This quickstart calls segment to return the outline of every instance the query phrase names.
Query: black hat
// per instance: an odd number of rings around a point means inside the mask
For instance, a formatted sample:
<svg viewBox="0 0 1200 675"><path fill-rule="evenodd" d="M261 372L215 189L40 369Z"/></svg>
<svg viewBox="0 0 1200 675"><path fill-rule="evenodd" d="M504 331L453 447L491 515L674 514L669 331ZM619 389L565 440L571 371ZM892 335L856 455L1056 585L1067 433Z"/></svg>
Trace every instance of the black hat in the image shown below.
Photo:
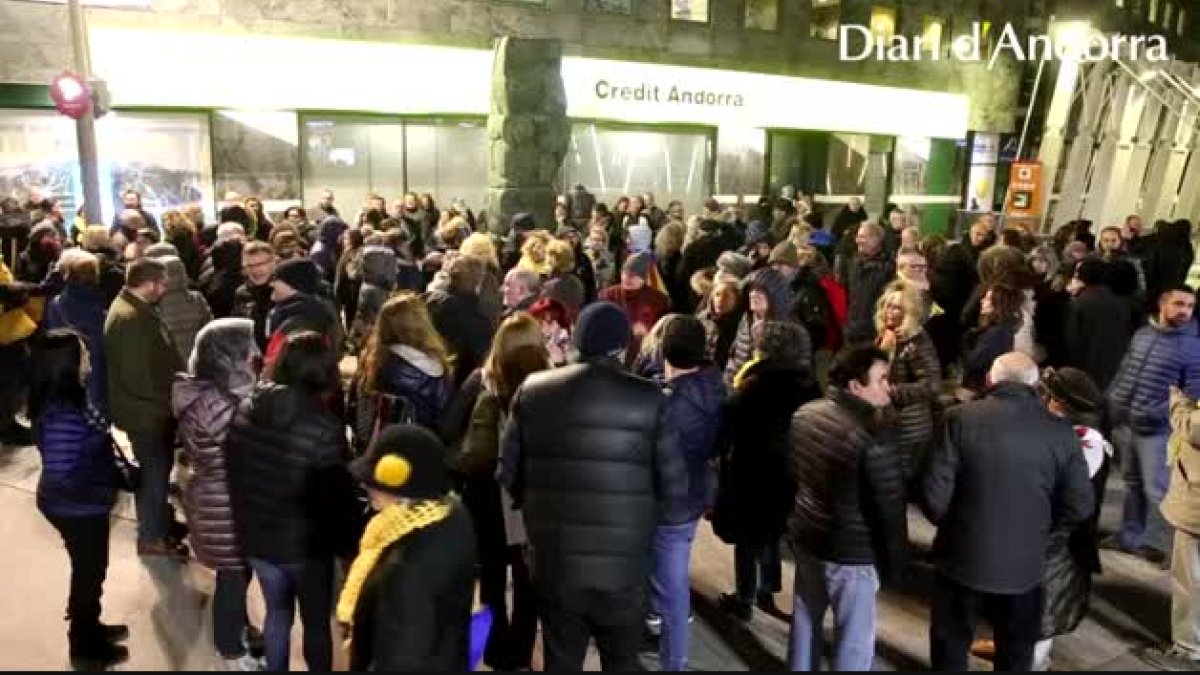
<svg viewBox="0 0 1200 675"><path fill-rule="evenodd" d="M1091 377L1081 370L1070 367L1056 368L1046 368L1043 372L1041 384L1045 391L1053 398L1065 404L1072 410L1083 413L1096 413L1101 411L1105 404L1104 396Z"/></svg>
<svg viewBox="0 0 1200 675"><path fill-rule="evenodd" d="M579 316L574 336L575 344L582 358L593 358L609 355L627 348L631 338L631 323L625 312L618 305L608 302L598 302L587 306Z"/></svg>
<svg viewBox="0 0 1200 675"><path fill-rule="evenodd" d="M320 291L320 271L314 262L307 258L294 258L281 263L277 266L272 279L283 282L300 293L315 295Z"/></svg>
<svg viewBox="0 0 1200 675"><path fill-rule="evenodd" d="M353 476L368 487L400 497L416 500L429 500L443 498L449 490L446 470L444 466L445 449L442 443L431 431L419 426L408 424L399 424L386 427L374 440L367 454L350 463L350 471Z"/></svg>
<svg viewBox="0 0 1200 675"><path fill-rule="evenodd" d="M527 232L537 229L536 222L532 214L526 213L518 213L513 216L511 222L511 230L515 232Z"/></svg>
<svg viewBox="0 0 1200 675"><path fill-rule="evenodd" d="M699 367L706 364L707 333L702 322L692 315L680 315L672 318L664 328L661 340L661 348L664 361L675 368L688 369Z"/></svg>

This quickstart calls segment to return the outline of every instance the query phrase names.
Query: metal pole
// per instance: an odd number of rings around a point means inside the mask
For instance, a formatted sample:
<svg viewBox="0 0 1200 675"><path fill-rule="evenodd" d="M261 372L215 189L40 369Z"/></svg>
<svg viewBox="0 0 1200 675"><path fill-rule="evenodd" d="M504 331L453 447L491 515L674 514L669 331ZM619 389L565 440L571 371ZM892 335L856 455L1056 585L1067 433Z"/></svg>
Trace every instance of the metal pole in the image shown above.
<svg viewBox="0 0 1200 675"><path fill-rule="evenodd" d="M93 109L89 106L88 110L76 123L77 147L83 191L84 205L84 212L87 224L101 224L101 218L98 156ZM69 0L68 9L71 28L74 66L79 75L86 81L91 81L90 51L88 45L84 14L79 0Z"/></svg>
<svg viewBox="0 0 1200 675"><path fill-rule="evenodd" d="M1027 135L1035 105L1041 80L1047 59L1043 58L1039 62L1031 94L1019 140L1015 161L1021 161ZM1004 210L1007 211L1007 204Z"/></svg>

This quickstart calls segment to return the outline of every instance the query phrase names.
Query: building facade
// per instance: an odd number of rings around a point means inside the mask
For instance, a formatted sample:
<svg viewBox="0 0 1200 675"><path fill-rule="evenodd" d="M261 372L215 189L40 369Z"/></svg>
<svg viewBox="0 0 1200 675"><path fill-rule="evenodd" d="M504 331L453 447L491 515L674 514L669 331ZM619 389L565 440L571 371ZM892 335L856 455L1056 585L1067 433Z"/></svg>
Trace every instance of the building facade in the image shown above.
<svg viewBox="0 0 1200 675"><path fill-rule="evenodd" d="M559 39L564 45L562 72L572 135L558 181L565 187L581 182L602 200L648 190L662 203L677 197L694 213L709 194L731 202L791 188L815 193L828 208L864 195L873 214L888 201L914 206L927 230L942 229L955 209L999 203L1030 87L1028 65L986 53L1004 25L1032 31L1047 9L1021 3L857 0L99 0L86 3L93 72L109 83L114 112L98 121L104 213L109 217L120 189L138 188L153 211L196 200L211 211L228 190L260 196L272 206L312 203L319 189L333 188L343 203L356 206L369 191L393 198L406 191L431 192L443 200L462 199L477 210L486 200L489 153L488 115L493 43L499 35ZM72 62L65 6L56 1L0 0L0 22L8 31L0 46L0 193L21 193L35 186L68 199L77 192L73 125L53 112L45 85ZM922 36L932 44L900 61L841 58L839 35L843 27L860 26L877 38ZM973 33L983 35L983 59L969 62L949 58L952 38ZM1190 11L1174 0L1117 0L1171 4L1173 29L1191 31Z"/></svg>

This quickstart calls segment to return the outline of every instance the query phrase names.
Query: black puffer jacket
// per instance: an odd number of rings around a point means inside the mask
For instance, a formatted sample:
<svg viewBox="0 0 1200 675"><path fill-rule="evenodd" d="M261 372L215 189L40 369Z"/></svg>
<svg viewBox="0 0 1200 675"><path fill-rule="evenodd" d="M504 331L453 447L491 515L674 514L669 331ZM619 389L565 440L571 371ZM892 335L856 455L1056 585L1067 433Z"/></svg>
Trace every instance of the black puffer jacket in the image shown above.
<svg viewBox="0 0 1200 675"><path fill-rule="evenodd" d="M524 517L535 558L534 572L550 589L590 589L606 592L641 592L652 566L652 538L658 523L681 523L688 519L688 479L683 453L674 447L675 435L664 425L668 399L650 382L622 371L615 363L590 362L532 374L515 395L501 446L500 481L524 510Z"/></svg>
<svg viewBox="0 0 1200 675"><path fill-rule="evenodd" d="M241 405L227 438L226 455L235 524L243 555L278 562L296 562L352 552L360 530L361 512L345 462L348 454L344 425L322 405L318 397L294 387L264 383Z"/></svg>
<svg viewBox="0 0 1200 675"><path fill-rule="evenodd" d="M796 545L820 559L846 565L875 564L881 577L889 577L903 568L907 538L903 480L899 458L894 449L885 442L879 414L870 404L840 389L831 388L826 398L805 405L791 419L792 467L797 483L790 529Z"/></svg>
<svg viewBox="0 0 1200 675"><path fill-rule="evenodd" d="M896 273L894 260L888 258L882 252L871 258L864 258L857 253L848 263L845 276L842 282L848 292L848 311L847 322L844 330L845 338L848 343L868 341L874 338L875 334L874 320L875 306L884 289L894 278Z"/></svg>
<svg viewBox="0 0 1200 675"><path fill-rule="evenodd" d="M904 466L906 477L912 477L920 469L919 462L932 437L935 407L942 384L940 364L933 343L926 331L922 330L914 336L901 339L897 342L889 367L889 382L893 387L892 402L897 414L898 427L896 441L900 447L906 449L902 456L906 463L912 460L918 460L912 464Z"/></svg>
<svg viewBox="0 0 1200 675"><path fill-rule="evenodd" d="M483 310L479 296L465 293L432 291L425 296L433 324L455 357L455 387L460 386L469 374L482 365L490 346L494 327Z"/></svg>
<svg viewBox="0 0 1200 675"><path fill-rule="evenodd" d="M758 361L747 367L728 403L724 418L724 453L721 463L719 489L713 522L714 532L729 544L764 544L776 542L783 533L793 504L795 485L788 471L789 457L788 428L793 413L818 393L809 372L795 366L768 361Z"/></svg>

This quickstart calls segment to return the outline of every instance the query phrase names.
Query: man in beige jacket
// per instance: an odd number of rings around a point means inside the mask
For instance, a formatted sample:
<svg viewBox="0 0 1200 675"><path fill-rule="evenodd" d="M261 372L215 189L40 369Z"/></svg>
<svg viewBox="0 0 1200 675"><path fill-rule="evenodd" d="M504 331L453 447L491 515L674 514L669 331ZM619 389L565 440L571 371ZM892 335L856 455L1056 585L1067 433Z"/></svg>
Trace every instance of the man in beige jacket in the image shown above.
<svg viewBox="0 0 1200 675"><path fill-rule="evenodd" d="M1171 472L1169 487L1161 505L1161 512L1166 521L1175 528L1171 565L1171 645L1167 648L1150 648L1144 654L1145 660L1160 670L1184 671L1200 669L1200 407L1177 387L1171 386L1170 409L1172 432L1167 451Z"/></svg>

